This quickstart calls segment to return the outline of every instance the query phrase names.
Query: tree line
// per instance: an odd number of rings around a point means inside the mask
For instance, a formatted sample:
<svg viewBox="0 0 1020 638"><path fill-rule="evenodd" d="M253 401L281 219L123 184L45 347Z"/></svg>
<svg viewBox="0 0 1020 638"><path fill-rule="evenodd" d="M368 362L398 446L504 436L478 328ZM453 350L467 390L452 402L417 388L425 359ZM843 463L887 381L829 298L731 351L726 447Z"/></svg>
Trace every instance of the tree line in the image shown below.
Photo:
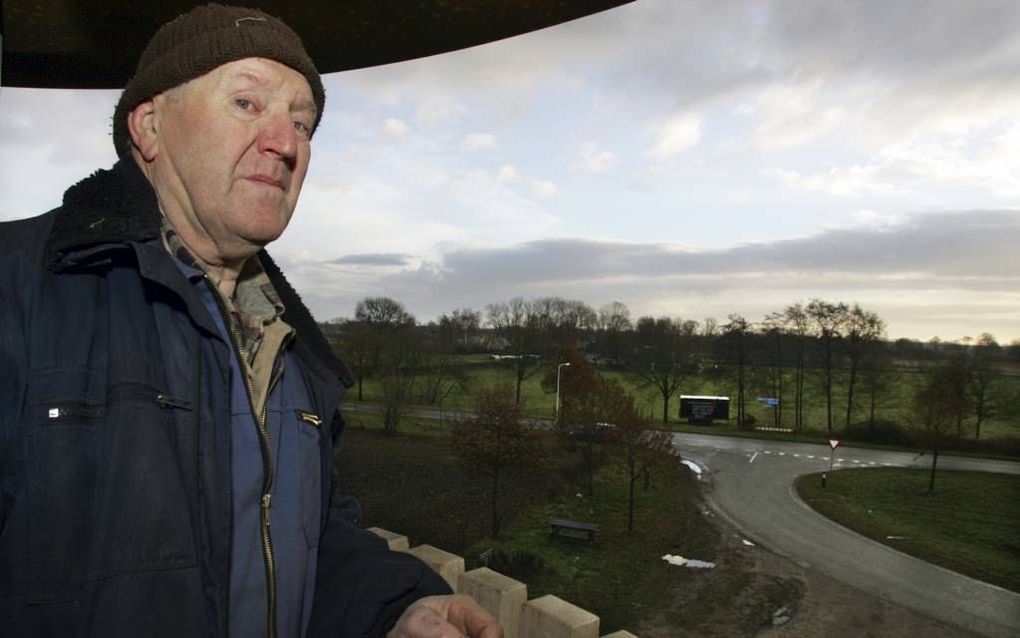
<svg viewBox="0 0 1020 638"><path fill-rule="evenodd" d="M455 355L483 352L498 356L511 372L515 402L520 402L523 382L558 363L564 348L576 343L586 358L600 368L624 372L661 397L661 421L666 422L681 388L696 378L712 380L730 390L733 417L739 427L754 427L754 419L747 411L753 395L764 393L777 400L770 425L801 431L806 429L806 396L819 397L824 411L823 425L830 434L863 422L870 433L882 426L877 410L895 398L896 376L911 371L926 379L934 378L936 370L955 368L954 424L962 437L965 426L979 439L983 423L1015 402L1003 377L1020 362L1020 342L1003 347L987 332L960 344L886 339L885 323L876 313L855 304L817 299L790 304L755 322L733 313L725 321L643 316L633 319L625 303L613 302L596 309L583 302L556 297L514 298L489 304L483 309L460 308L422 325L399 301L386 297L367 297L358 302L352 318L335 320L323 327L355 373L358 400L363 399L363 381L372 378L379 384L386 427L394 431L407 404L441 405L444 399L464 388L467 378Z"/></svg>

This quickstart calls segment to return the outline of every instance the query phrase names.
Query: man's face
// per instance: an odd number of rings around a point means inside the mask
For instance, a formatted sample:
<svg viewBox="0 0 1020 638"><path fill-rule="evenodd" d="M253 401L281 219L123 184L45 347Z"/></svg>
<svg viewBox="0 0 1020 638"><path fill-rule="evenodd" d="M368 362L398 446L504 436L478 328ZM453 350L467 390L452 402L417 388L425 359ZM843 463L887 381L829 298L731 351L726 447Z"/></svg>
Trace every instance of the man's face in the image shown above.
<svg viewBox="0 0 1020 638"><path fill-rule="evenodd" d="M283 234L295 207L310 159L310 135L317 111L305 76L282 64L263 58L249 58L222 65L207 74L156 97L159 145L153 168L153 181L167 216L190 248L200 248L200 257L211 263L245 257Z"/></svg>

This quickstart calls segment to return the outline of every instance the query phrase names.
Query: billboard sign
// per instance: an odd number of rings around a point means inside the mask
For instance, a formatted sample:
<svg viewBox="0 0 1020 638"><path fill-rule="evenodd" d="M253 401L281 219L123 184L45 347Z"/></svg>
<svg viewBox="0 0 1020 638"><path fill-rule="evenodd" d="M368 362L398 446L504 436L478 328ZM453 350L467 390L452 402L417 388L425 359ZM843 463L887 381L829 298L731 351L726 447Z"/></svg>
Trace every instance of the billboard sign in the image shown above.
<svg viewBox="0 0 1020 638"><path fill-rule="evenodd" d="M690 424L711 424L713 420L729 420L729 397L700 395L680 395L680 419L687 419Z"/></svg>

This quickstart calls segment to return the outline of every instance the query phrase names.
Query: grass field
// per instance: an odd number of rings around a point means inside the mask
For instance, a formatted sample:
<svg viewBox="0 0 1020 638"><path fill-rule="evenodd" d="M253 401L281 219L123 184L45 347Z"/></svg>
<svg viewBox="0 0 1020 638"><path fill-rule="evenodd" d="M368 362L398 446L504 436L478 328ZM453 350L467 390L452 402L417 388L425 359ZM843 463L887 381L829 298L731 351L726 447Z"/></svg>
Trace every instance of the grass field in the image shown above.
<svg viewBox="0 0 1020 638"><path fill-rule="evenodd" d="M473 388L500 383L514 384L514 376L509 366L490 361L483 355L462 355L458 360L466 374L466 387L455 392L444 400L441 407L453 410L469 410L472 403L471 393ZM876 411L876 418L906 426L912 421L909 406L913 395L923 377L915 372L902 371L892 375L886 384L887 389ZM661 423L662 397L656 389L645 384L634 374L616 370L599 370L604 376L618 380L633 394L640 412ZM815 370L805 383L805 434L819 437L828 435L826 408L820 376ZM705 374L691 377L670 401L668 417L671 425L680 425L679 413L679 394L705 394L735 396L736 390L724 375L714 379ZM551 417L554 413L555 396L542 388L541 381L546 369L540 369L522 383L522 395L527 413L532 416ZM1020 414L1012 414L1001 408L982 425L981 438L985 440L1006 437L1020 440ZM749 385L747 411L759 426L772 426L775 422L775 411L753 400L756 396L771 395L770 391L759 382ZM846 414L846 392L843 381L839 380L834 388L833 403L834 428L838 433L844 429ZM1003 377L999 382L1002 395L1020 397L1020 377ZM787 380L787 401L791 406L783 410L781 427L793 427L792 396L792 374ZM852 421L861 422L867 419L868 408L864 395L859 390ZM364 386L365 401L378 401L380 397L377 383L369 378ZM973 438L973 424L968 421L964 423L964 438ZM720 430L735 429L735 421L712 426ZM1006 406L1014 405L1016 401L1003 401ZM358 394L353 390L351 398Z"/></svg>
<svg viewBox="0 0 1020 638"><path fill-rule="evenodd" d="M928 496L929 473L925 470L883 469L841 470L829 474L828 488L822 488L817 474L801 477L797 483L797 490L803 500L824 515L857 532L902 551L947 568L1020 593L1020 476L966 472L941 471L936 474L935 494Z"/></svg>
<svg viewBox="0 0 1020 638"><path fill-rule="evenodd" d="M601 616L601 634L625 628L632 631L653 618L658 625L692 630L721 616L750 632L770 620L777 596L787 601L798 595L797 584L755 575L745 569L744 561L720 547L721 532L704 516L696 482L682 465L670 460L654 471L648 492L638 486L634 530L627 532L627 480L612 453L605 454L594 484L594 496L588 497L579 453L566 450L550 437L545 443L547 454L541 463L507 477L502 508L504 525L500 540L489 538L488 483L465 472L451 452L446 428L435 421L406 420L399 435L385 436L373 415L351 415L345 448L337 460L344 490L357 495L363 506L365 526L378 526L407 535L413 544L428 543L465 556L469 569L478 566L479 553L491 548L499 550L491 567L526 582L530 599L550 592ZM548 518L563 517L601 525L601 534L592 545L561 542L548 537ZM672 567L660 559L666 553L719 562L718 569L705 571Z"/></svg>

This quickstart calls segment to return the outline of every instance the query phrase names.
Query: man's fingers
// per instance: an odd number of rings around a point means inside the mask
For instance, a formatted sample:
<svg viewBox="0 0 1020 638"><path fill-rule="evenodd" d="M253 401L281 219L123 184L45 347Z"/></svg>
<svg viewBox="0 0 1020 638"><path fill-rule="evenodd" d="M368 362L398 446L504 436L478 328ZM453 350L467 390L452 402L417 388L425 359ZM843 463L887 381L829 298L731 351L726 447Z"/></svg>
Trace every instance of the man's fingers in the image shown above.
<svg viewBox="0 0 1020 638"><path fill-rule="evenodd" d="M389 633L388 638L465 638L463 633L444 619L448 607L439 602L430 601L430 597L419 600L408 608L401 617L393 630Z"/></svg>
<svg viewBox="0 0 1020 638"><path fill-rule="evenodd" d="M495 618L471 597L462 595L433 596L420 599L408 608L402 616L389 636L393 638L503 638L502 630Z"/></svg>
<svg viewBox="0 0 1020 638"><path fill-rule="evenodd" d="M481 606L471 597L462 595L454 595L450 601L448 616L449 621L471 638L502 638L503 632L495 617Z"/></svg>

